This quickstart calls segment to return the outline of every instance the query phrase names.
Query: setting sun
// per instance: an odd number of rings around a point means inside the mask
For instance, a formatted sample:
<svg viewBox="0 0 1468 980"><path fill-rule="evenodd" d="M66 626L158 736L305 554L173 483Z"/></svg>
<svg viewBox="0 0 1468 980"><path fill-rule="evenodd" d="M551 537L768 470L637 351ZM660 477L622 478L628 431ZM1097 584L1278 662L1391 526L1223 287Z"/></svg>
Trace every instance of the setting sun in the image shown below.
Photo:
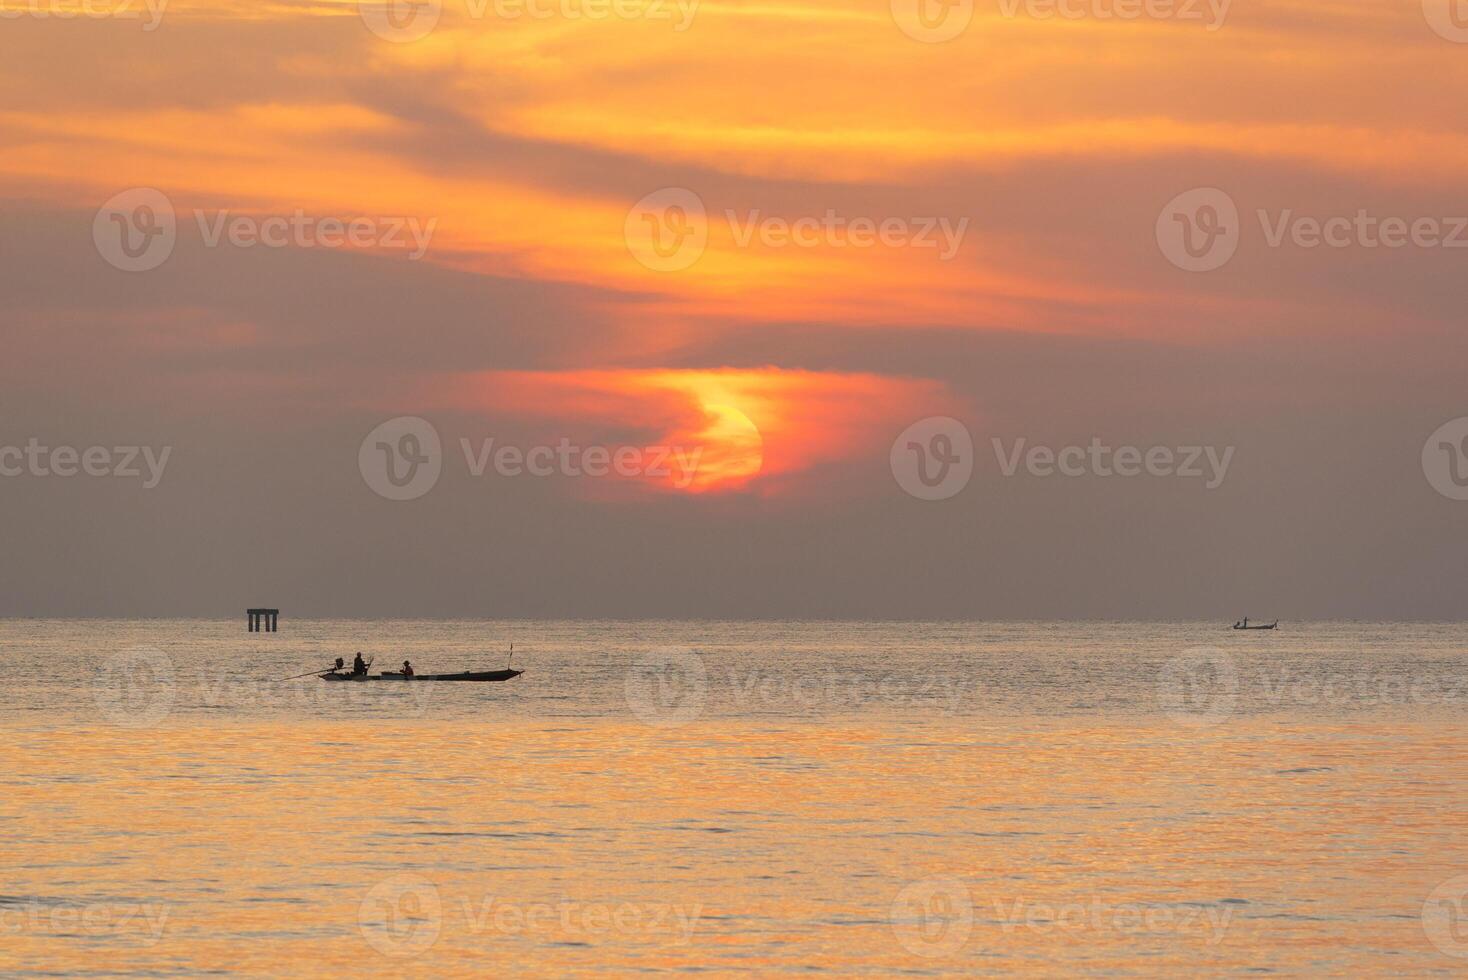
<svg viewBox="0 0 1468 980"><path fill-rule="evenodd" d="M686 490L692 492L716 491L741 487L760 473L763 462L763 442L758 428L742 411L725 404L705 405L707 425L690 439L702 449L696 476Z"/></svg>

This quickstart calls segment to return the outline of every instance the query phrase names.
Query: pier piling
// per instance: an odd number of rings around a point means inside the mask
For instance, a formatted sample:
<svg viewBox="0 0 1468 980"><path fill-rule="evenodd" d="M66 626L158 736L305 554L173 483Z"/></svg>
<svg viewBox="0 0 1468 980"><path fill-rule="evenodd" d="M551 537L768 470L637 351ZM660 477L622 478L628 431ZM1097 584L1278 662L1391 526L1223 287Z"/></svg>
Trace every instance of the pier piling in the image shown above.
<svg viewBox="0 0 1468 980"><path fill-rule="evenodd" d="M267 608L252 608L247 610L248 624L248 632L258 632L262 631L277 632L279 610Z"/></svg>

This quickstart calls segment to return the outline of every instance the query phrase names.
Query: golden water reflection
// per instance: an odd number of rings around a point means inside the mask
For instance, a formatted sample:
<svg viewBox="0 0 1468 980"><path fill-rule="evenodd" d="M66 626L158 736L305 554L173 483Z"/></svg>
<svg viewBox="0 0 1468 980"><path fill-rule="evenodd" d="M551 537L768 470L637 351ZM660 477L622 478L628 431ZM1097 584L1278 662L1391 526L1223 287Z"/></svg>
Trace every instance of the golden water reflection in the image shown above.
<svg viewBox="0 0 1468 980"><path fill-rule="evenodd" d="M1461 723L1391 713L1325 723L1262 718L1191 731L1167 722L918 724L889 719L818 725L694 724L666 730L621 722L416 723L355 721L8 731L11 759L0 799L6 884L0 896L0 971L381 975L581 974L695 968L716 973L817 969L846 973L1095 972L1451 972L1464 964L1426 938L1420 913L1430 891L1468 866L1456 809L1465 794Z"/></svg>

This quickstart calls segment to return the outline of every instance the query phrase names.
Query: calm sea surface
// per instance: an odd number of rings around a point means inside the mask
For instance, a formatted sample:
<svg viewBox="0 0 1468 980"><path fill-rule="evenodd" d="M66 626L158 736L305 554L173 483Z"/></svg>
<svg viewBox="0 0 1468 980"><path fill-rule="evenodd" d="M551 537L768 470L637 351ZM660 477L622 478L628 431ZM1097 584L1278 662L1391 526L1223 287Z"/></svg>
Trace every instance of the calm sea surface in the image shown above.
<svg viewBox="0 0 1468 980"><path fill-rule="evenodd" d="M242 621L0 621L0 720L7 760L0 772L0 976L561 976L670 972L867 974L1463 975L1468 969L1468 628L1456 625L1284 623L1278 632L1235 632L1214 624L948 624L597 622L282 621L279 634L248 634ZM511 642L521 676L504 684L332 683L289 677L363 650L377 672L410 658L419 674L503 667Z"/></svg>

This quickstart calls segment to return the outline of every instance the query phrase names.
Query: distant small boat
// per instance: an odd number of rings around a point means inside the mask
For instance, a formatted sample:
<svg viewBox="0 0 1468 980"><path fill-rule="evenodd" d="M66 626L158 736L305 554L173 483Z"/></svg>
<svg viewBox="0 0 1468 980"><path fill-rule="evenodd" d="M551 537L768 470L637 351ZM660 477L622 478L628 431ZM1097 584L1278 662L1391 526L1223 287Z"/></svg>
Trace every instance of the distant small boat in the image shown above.
<svg viewBox="0 0 1468 980"><path fill-rule="evenodd" d="M422 674L406 675L401 672L384 672L376 675L334 671L320 674L321 679L326 681L349 682L404 680L415 681L497 682L505 681L523 674L522 670L505 669L501 670L478 672L464 672L448 674Z"/></svg>
<svg viewBox="0 0 1468 980"><path fill-rule="evenodd" d="M1249 625L1247 617L1241 622L1236 622L1232 628L1236 630L1273 630L1277 628L1278 624L1278 620L1267 624L1255 625Z"/></svg>

